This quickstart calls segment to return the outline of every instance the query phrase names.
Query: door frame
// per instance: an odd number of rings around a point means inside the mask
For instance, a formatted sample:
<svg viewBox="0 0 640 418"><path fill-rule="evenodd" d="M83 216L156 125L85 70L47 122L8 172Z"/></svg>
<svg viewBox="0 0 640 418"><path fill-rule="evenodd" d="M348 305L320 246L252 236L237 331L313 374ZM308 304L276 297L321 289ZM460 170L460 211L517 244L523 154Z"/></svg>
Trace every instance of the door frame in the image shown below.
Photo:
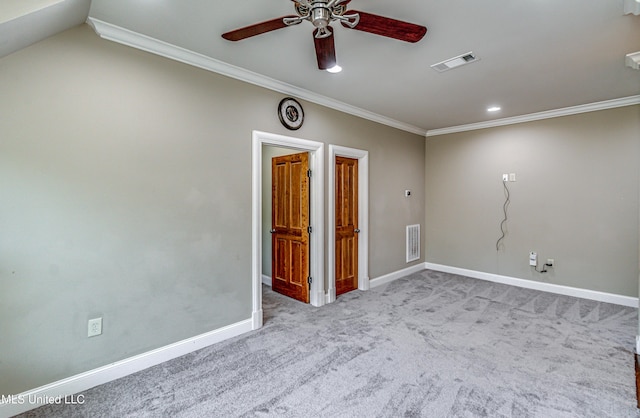
<svg viewBox="0 0 640 418"><path fill-rule="evenodd" d="M358 159L358 226L361 231L358 238L358 290L369 290L370 286L368 267L368 232L369 222L368 218L369 192L368 184L369 180L368 151L329 144L329 150L328 195L328 218L327 251L327 275L328 279L327 304L336 301L335 268L335 229L336 225L335 206L335 168L336 156Z"/></svg>
<svg viewBox="0 0 640 418"><path fill-rule="evenodd" d="M310 239L310 274L313 279L310 290L310 304L318 307L325 304L324 279L324 150L325 143L254 130L252 134L252 276L252 328L257 329L263 325L262 296L262 168L262 149L263 145L287 148L297 151L308 151L310 155L308 168L312 170L310 197L310 224L313 229Z"/></svg>

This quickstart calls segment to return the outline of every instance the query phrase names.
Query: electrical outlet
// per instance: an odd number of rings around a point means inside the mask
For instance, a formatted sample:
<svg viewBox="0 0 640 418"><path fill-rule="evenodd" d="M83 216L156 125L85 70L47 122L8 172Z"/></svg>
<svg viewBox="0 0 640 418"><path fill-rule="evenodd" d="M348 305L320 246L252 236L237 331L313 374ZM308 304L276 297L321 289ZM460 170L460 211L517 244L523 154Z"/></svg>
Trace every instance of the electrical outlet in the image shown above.
<svg viewBox="0 0 640 418"><path fill-rule="evenodd" d="M537 253L535 252L530 252L529 261L529 265L532 266L537 266Z"/></svg>
<svg viewBox="0 0 640 418"><path fill-rule="evenodd" d="M88 324L88 337L97 336L102 334L102 317L98 317L100 318L89 319Z"/></svg>
<svg viewBox="0 0 640 418"><path fill-rule="evenodd" d="M502 181L504 182L508 182L509 180L509 174L506 174L506 173L502 175Z"/></svg>
<svg viewBox="0 0 640 418"><path fill-rule="evenodd" d="M553 267L555 263L554 259L550 258L548 260L547 258L546 266L551 267Z"/></svg>
<svg viewBox="0 0 640 418"><path fill-rule="evenodd" d="M514 173L510 173L509 176L509 181L511 182L515 182L516 180L516 174Z"/></svg>
<svg viewBox="0 0 640 418"><path fill-rule="evenodd" d="M405 190L405 197L410 197L411 195L411 190Z"/></svg>

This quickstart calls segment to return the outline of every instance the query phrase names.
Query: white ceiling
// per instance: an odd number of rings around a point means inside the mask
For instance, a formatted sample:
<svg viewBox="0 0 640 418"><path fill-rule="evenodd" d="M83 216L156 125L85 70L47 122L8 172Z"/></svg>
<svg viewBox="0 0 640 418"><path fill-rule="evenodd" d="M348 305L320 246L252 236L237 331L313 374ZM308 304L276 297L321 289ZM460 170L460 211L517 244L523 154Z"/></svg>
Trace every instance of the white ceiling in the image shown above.
<svg viewBox="0 0 640 418"><path fill-rule="evenodd" d="M4 22L23 16L27 14L58 3L64 0L3 0L0 4L0 22Z"/></svg>
<svg viewBox="0 0 640 418"><path fill-rule="evenodd" d="M0 58L34 43L74 26L79 25L86 21L90 5L90 0L0 0Z"/></svg>
<svg viewBox="0 0 640 418"><path fill-rule="evenodd" d="M312 34L313 26L308 22L236 42L225 41L220 35L233 29L293 13L293 1L286 0L91 0L89 17L159 40L331 99L393 119L425 131L640 95L640 71L625 67L625 54L640 51L640 16L623 14L623 0L472 0L426 1L351 0L350 8L423 25L429 29L420 43L411 44L333 25L338 63L345 69L337 75L317 70ZM473 50L480 61L443 73L432 70L430 65ZM76 12L85 12L89 0L49 0L56 8L63 4L74 5ZM490 114L485 110L492 105L502 106L501 112ZM0 25L0 37L6 23Z"/></svg>

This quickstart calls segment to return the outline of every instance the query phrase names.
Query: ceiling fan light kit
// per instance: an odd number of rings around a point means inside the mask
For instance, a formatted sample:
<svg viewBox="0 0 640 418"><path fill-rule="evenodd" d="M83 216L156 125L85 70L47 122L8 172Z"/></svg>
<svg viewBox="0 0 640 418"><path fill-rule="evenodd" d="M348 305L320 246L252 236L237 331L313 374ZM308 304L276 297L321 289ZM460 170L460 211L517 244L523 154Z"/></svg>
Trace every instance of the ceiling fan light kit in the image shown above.
<svg viewBox="0 0 640 418"><path fill-rule="evenodd" d="M304 20L310 21L315 28L313 34L318 66L319 70L328 70L337 67L333 29L330 24L337 21L345 28L358 30L411 43L419 42L427 32L427 27L394 19L354 10L347 10L347 5L352 0L292 0L297 15L291 15L278 18L237 29L223 34L223 38L230 41L237 41L268 32L299 24Z"/></svg>

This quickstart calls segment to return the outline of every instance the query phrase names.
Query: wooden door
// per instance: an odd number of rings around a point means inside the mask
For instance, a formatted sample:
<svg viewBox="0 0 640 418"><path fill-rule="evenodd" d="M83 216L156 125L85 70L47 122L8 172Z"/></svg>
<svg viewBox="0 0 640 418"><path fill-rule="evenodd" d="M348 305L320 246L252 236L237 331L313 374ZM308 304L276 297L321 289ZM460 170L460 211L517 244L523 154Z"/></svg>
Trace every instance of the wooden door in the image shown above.
<svg viewBox="0 0 640 418"><path fill-rule="evenodd" d="M308 281L309 273L309 199L308 152L272 158L272 289L278 292L306 303L309 302L309 285Z"/></svg>
<svg viewBox="0 0 640 418"><path fill-rule="evenodd" d="M335 260L336 296L358 288L358 165L358 160L344 157L336 156L335 177L335 200L336 204L335 211L336 226L335 235L336 239L335 246Z"/></svg>

